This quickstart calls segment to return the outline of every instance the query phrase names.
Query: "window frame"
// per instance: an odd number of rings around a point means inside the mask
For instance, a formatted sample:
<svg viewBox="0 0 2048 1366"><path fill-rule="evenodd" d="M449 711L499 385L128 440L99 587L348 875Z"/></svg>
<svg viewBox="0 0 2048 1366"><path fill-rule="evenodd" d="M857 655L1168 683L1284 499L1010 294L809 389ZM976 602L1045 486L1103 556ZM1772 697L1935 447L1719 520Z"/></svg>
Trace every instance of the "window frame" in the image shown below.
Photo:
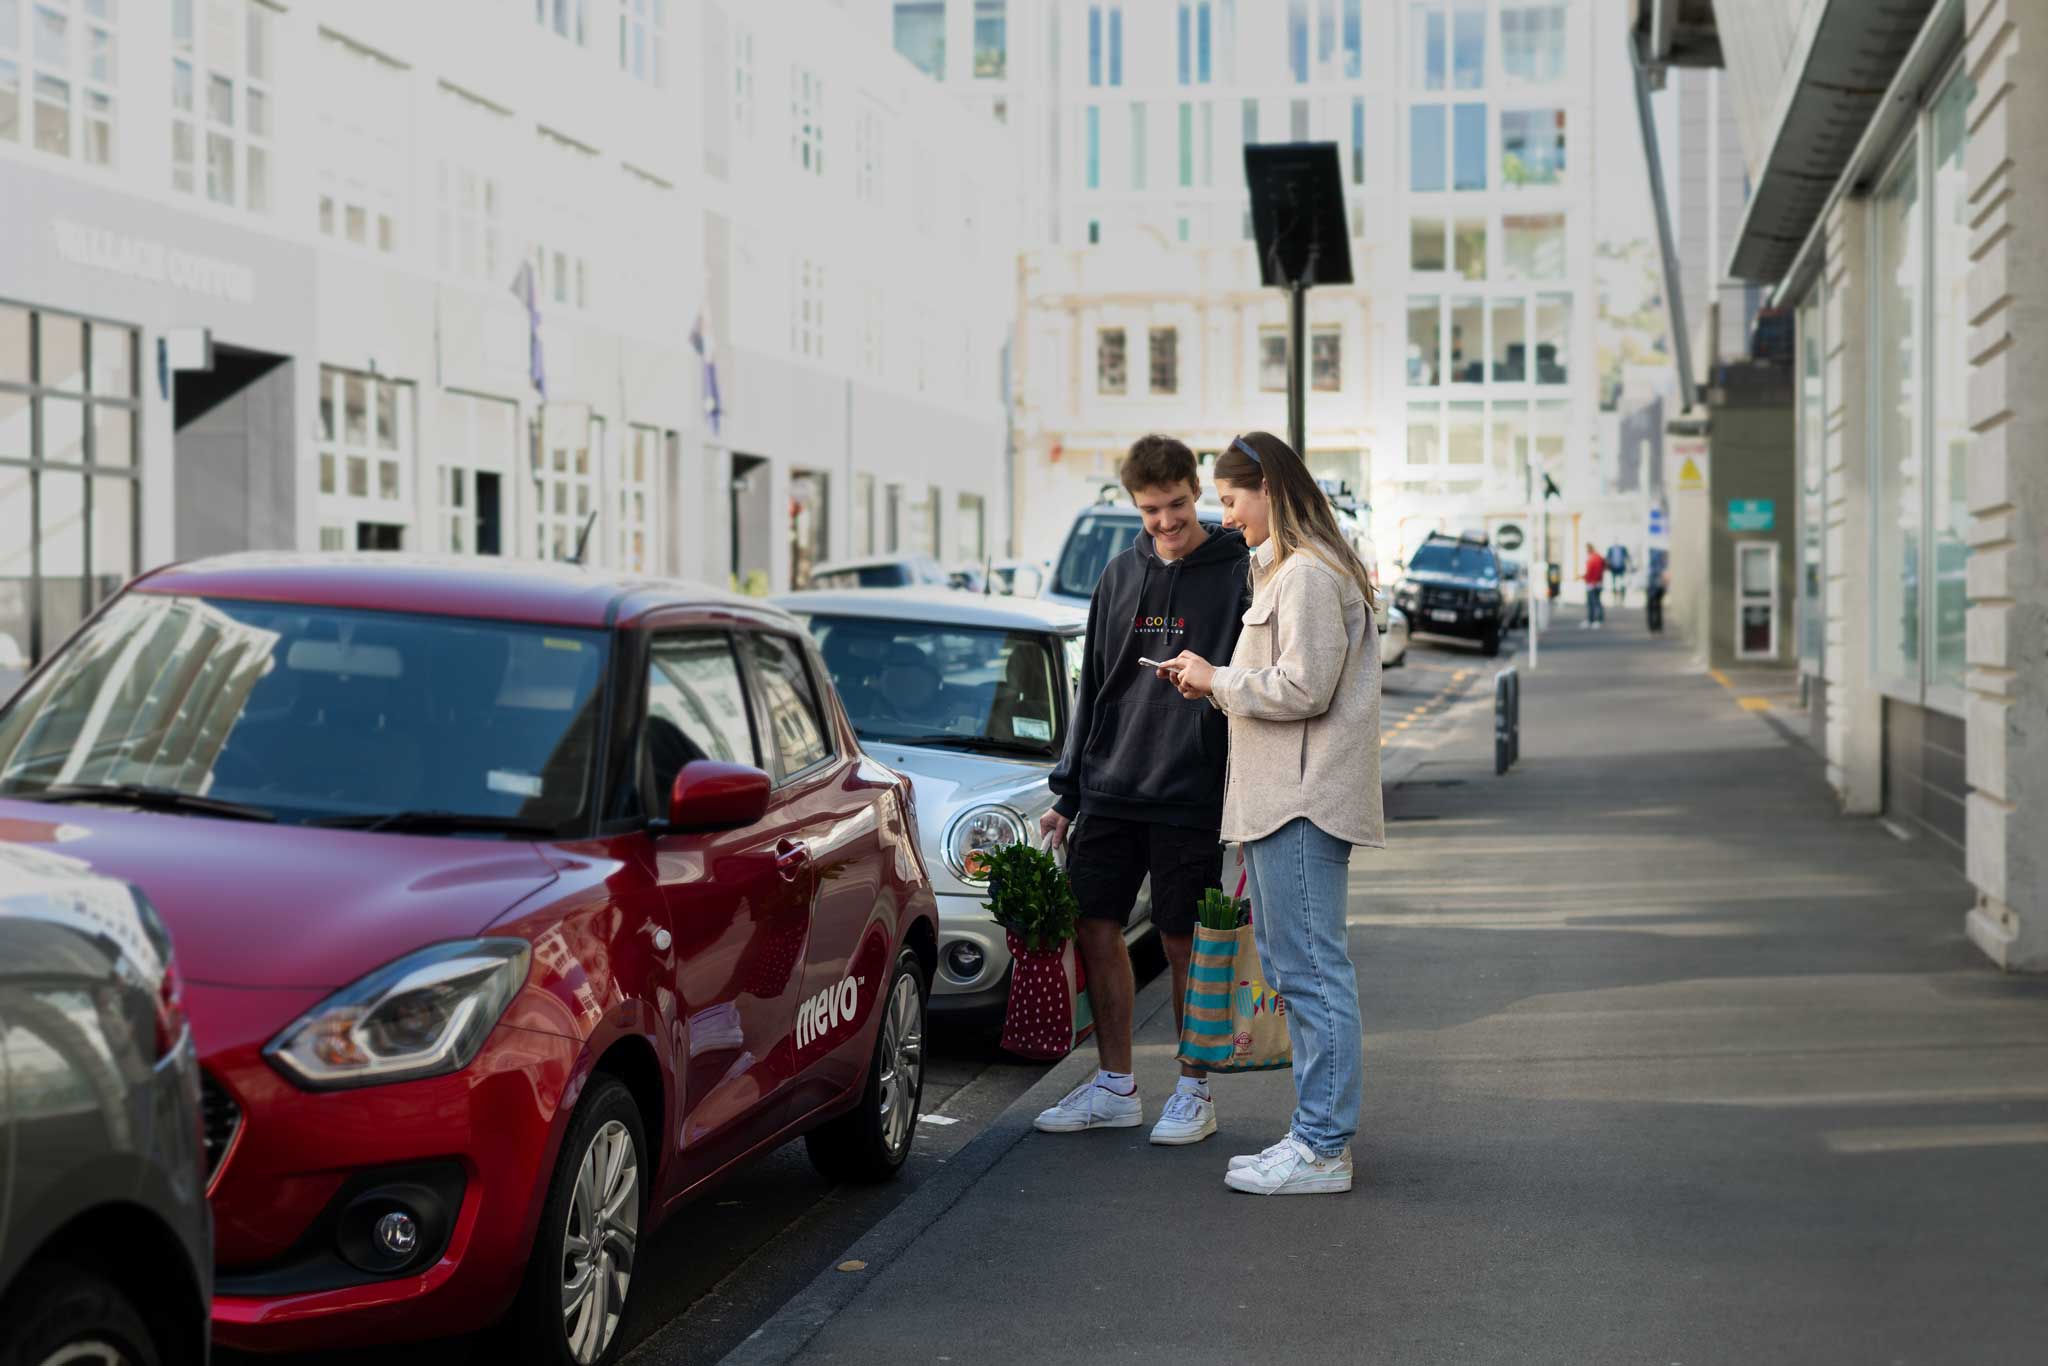
<svg viewBox="0 0 2048 1366"><path fill-rule="evenodd" d="M842 757L839 710L836 694L814 656L816 649L807 631L799 627L795 632L768 625L747 624L732 632L742 645L737 651L745 674L755 730L757 752L764 761L773 760L763 767L776 791L810 782L832 768ZM783 774L781 752L774 742L771 719L767 712L765 688L757 671L761 667L750 647L757 638L777 637L794 645L800 665L821 708L817 720L826 751L821 758L801 768ZM826 686L820 687L821 676L826 678Z"/></svg>
<svg viewBox="0 0 2048 1366"><path fill-rule="evenodd" d="M1733 544L1733 643L1737 660L1774 660L1779 658L1784 636L1783 627L1784 605L1780 591L1781 547L1776 539L1737 539ZM1745 648L1743 642L1743 618L1746 608L1762 604L1769 608L1770 642L1767 651L1753 651ZM1751 593L1743 587L1744 559L1753 554L1763 554L1767 560L1769 589L1762 593Z"/></svg>
<svg viewBox="0 0 2048 1366"><path fill-rule="evenodd" d="M745 714L756 767L769 774L772 783L775 771L762 765L764 736L755 696L756 690L733 628L697 622L684 618L656 619L646 628L643 648L636 652L639 666L635 676L633 723L629 729L629 758L633 791L656 819L667 817L665 795L652 786L652 774L647 764L645 731L652 710L647 677L654 668L657 651L663 641L686 637L723 638L732 657L745 704Z"/></svg>

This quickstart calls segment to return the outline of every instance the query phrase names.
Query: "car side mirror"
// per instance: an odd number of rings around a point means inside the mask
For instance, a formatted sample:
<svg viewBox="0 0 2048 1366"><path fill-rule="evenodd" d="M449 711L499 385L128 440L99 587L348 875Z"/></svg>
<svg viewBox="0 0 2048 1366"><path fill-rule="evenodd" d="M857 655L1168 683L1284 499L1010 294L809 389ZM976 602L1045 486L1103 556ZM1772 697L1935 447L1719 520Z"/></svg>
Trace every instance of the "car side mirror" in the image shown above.
<svg viewBox="0 0 2048 1366"><path fill-rule="evenodd" d="M753 824L766 814L771 787L770 775L753 766L710 760L694 760L683 765L672 786L667 821L651 823L655 834L674 834L731 829Z"/></svg>

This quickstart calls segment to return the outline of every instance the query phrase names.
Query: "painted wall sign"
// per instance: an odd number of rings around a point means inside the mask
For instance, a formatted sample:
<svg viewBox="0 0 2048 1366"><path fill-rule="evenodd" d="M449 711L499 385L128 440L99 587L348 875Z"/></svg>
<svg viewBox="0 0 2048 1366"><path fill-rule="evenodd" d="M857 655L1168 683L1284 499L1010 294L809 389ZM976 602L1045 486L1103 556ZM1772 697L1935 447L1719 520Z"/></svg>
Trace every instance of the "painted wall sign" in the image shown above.
<svg viewBox="0 0 2048 1366"><path fill-rule="evenodd" d="M69 262L152 283L165 284L197 294L244 305L255 301L255 274L247 265L182 250L160 242L59 218L51 222L58 254Z"/></svg>
<svg viewBox="0 0 2048 1366"><path fill-rule="evenodd" d="M1727 527L1732 532L1764 532L1773 530L1775 525L1775 501L1766 499L1731 499L1728 503Z"/></svg>

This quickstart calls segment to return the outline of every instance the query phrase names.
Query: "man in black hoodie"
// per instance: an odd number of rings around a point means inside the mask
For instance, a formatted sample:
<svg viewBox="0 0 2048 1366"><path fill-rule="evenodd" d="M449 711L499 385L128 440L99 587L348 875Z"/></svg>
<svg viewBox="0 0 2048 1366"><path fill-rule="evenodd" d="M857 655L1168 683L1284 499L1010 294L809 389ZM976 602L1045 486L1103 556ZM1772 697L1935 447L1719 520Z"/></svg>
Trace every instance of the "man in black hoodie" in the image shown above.
<svg viewBox="0 0 2048 1366"><path fill-rule="evenodd" d="M1220 828L1225 774L1227 719L1204 701L1189 701L1139 660L1167 660L1186 649L1219 661L1231 657L1248 597L1249 555L1239 531L1208 532L1196 518L1200 489L1197 460L1185 444L1156 434L1134 443L1119 475L1144 521L1133 545L1109 561L1092 595L1083 667L1066 748L1049 778L1057 803L1041 822L1042 831L1068 844L1070 875L1081 913L1077 937L1094 1016L1100 1070L1095 1078L1037 1117L1036 1128L1050 1133L1137 1126L1144 1112L1132 1076L1132 1018L1135 984L1122 934L1143 881L1151 878L1151 913L1172 968L1177 1023L1185 989L1198 903L1204 890L1221 884ZM1150 1137L1155 1144L1192 1144L1215 1132L1214 1106L1202 1071L1182 1065L1182 1078Z"/></svg>

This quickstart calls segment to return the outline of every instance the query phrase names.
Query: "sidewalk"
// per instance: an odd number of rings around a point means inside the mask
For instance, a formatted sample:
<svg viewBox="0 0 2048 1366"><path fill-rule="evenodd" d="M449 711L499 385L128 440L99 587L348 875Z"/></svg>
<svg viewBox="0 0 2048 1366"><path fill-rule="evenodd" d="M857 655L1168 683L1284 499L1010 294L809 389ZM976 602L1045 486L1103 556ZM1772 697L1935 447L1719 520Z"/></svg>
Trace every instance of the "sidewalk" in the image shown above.
<svg viewBox="0 0 2048 1366"><path fill-rule="evenodd" d="M1356 1188L1350 1195L1262 1200L1223 1187L1224 1160L1277 1138L1292 1105L1291 1073L1218 1079L1221 1134L1194 1149L1150 1148L1144 1128L1057 1137L1025 1133L889 1259L838 1276L863 1282L801 1350L803 1362L1387 1362L1391 1363L2038 1362L2048 1335L2048 981L2000 977L1963 940L1966 883L1870 821L1838 816L1814 756L1641 628L1639 611L1614 611L1604 633L1548 632L1537 672L1525 675L1521 766L1497 779L1481 728L1438 750L1389 795L1389 849L1355 856L1351 923L1367 1032L1367 1084ZM1137 1061L1150 1124L1172 1083L1171 1016L1154 990ZM1036 1107L1088 1073L1093 1058L1071 1058L1026 1102Z"/></svg>

